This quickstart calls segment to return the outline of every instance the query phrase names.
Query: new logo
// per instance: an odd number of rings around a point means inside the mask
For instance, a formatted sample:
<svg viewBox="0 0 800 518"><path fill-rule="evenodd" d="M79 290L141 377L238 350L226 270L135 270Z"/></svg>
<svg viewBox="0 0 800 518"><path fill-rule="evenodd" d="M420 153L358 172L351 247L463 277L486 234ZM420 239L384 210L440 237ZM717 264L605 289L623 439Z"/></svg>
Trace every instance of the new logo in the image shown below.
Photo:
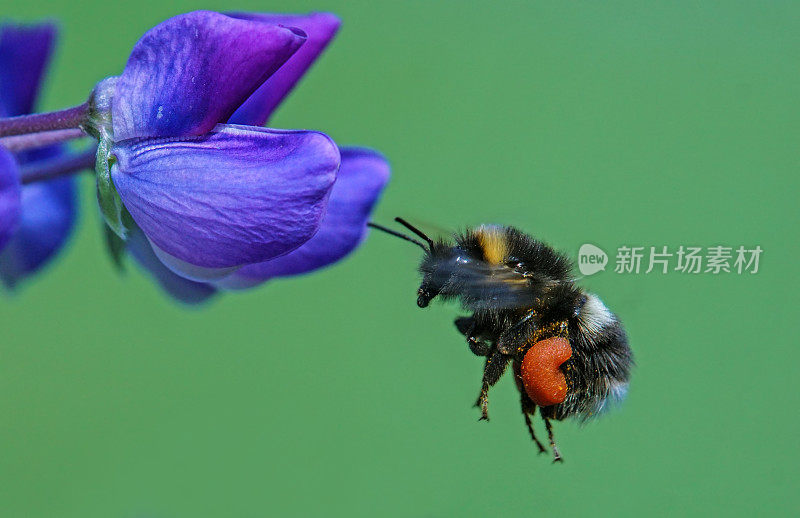
<svg viewBox="0 0 800 518"><path fill-rule="evenodd" d="M591 244L585 244L580 247L578 257L578 266L581 274L588 276L603 270L608 262L608 256L603 250L596 246Z"/></svg>

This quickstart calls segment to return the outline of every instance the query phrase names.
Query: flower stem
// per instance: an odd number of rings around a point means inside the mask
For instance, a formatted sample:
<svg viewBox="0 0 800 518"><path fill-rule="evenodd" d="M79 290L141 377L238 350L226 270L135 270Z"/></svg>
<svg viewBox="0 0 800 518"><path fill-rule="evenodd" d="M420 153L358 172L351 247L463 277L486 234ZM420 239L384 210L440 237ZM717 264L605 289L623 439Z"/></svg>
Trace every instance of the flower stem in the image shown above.
<svg viewBox="0 0 800 518"><path fill-rule="evenodd" d="M90 170L94 168L96 157L96 147L93 146L86 151L59 156L52 159L37 162L22 167L20 172L21 182L23 185L35 182L49 180L60 177L77 173L84 170Z"/></svg>
<svg viewBox="0 0 800 518"><path fill-rule="evenodd" d="M15 117L0 119L0 137L29 134L47 131L78 128L86 122L89 109L88 102L84 104L63 110L52 112L39 114L23 115Z"/></svg>
<svg viewBox="0 0 800 518"><path fill-rule="evenodd" d="M47 131L22 135L18 135L0 138L0 146L1 146L12 152L18 152L34 148L39 148L87 136L80 128L73 128L71 129L66 129Z"/></svg>

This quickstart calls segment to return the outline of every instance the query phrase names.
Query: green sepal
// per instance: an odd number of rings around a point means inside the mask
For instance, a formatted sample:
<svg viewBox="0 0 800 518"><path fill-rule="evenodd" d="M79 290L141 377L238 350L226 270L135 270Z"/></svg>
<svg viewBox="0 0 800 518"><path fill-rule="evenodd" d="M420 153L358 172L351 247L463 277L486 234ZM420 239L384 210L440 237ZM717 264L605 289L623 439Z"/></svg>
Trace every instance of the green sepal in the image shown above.
<svg viewBox="0 0 800 518"><path fill-rule="evenodd" d="M97 83L90 96L88 102L88 114L86 123L82 126L85 132L99 140L106 138L113 138L112 111L112 103L118 77L109 77Z"/></svg>
<svg viewBox="0 0 800 518"><path fill-rule="evenodd" d="M122 240L126 240L127 230L123 217L124 206L110 176L110 170L113 165L115 160L114 156L110 154L108 140L101 138L98 145L96 162L97 196L101 212L109 228L115 232Z"/></svg>
<svg viewBox="0 0 800 518"><path fill-rule="evenodd" d="M121 273L125 272L125 254L127 250L127 240L122 238L106 224L103 225L106 249L117 271ZM138 228L132 217L123 205L120 218L127 235L133 230Z"/></svg>
<svg viewBox="0 0 800 518"><path fill-rule="evenodd" d="M121 273L125 271L125 265L124 261L127 245L126 241L121 238L107 225L103 224L102 226L105 239L106 250L116 270Z"/></svg>

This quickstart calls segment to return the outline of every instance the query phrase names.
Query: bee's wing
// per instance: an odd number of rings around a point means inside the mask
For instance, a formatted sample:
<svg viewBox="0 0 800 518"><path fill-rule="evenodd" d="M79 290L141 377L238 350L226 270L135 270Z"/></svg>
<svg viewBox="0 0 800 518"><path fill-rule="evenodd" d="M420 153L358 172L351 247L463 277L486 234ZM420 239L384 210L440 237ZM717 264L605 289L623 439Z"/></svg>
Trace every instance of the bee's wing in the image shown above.
<svg viewBox="0 0 800 518"><path fill-rule="evenodd" d="M452 264L451 289L461 294L465 304L475 309L530 307L539 293L536 281L511 268L504 265L493 265L483 261L471 260L467 262Z"/></svg>

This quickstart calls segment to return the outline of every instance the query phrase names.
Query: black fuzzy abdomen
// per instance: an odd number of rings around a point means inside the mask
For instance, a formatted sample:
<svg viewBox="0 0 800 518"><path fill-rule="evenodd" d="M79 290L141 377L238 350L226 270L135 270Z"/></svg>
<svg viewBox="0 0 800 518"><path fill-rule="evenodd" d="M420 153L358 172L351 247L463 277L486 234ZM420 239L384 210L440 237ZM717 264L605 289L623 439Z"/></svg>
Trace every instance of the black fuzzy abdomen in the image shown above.
<svg viewBox="0 0 800 518"><path fill-rule="evenodd" d="M543 415L557 419L575 416L582 420L587 420L606 410L608 406L620 401L626 393L633 361L626 334L619 320L614 315L600 330L590 330L580 324L578 317L569 320L569 339L573 352L572 357L562 366L568 385L567 397L562 403L542 409Z"/></svg>

